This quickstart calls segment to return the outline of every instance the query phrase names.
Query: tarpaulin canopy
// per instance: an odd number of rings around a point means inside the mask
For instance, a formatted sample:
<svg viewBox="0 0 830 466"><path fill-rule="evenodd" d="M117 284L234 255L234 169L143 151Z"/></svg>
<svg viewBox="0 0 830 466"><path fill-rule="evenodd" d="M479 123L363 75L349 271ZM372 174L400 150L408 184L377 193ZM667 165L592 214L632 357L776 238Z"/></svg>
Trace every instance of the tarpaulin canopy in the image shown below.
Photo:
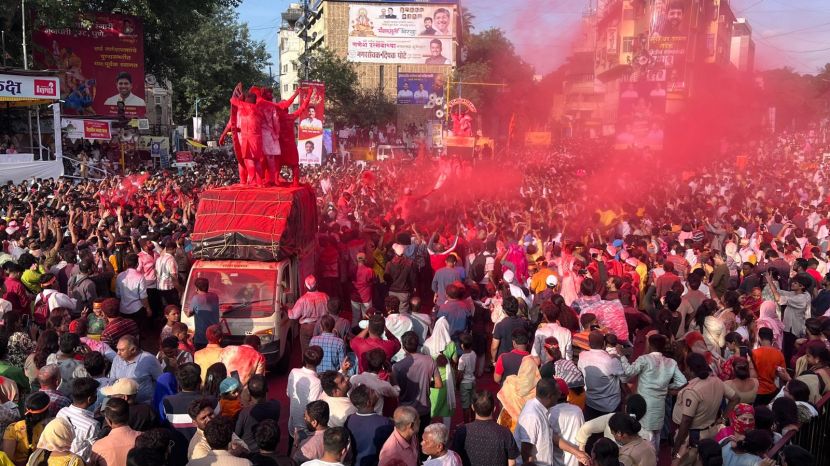
<svg viewBox="0 0 830 466"><path fill-rule="evenodd" d="M259 188L237 185L205 191L200 197L192 238L194 258L206 260L233 260L278 261L290 256L305 254L314 248L317 226L317 206L313 190L307 187L285 187Z"/></svg>

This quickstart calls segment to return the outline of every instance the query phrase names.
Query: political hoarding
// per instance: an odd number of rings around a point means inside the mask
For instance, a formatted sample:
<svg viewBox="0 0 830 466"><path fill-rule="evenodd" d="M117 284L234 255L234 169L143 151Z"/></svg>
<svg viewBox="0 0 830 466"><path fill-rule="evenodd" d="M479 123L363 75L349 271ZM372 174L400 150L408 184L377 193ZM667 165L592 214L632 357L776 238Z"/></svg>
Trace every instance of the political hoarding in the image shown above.
<svg viewBox="0 0 830 466"><path fill-rule="evenodd" d="M324 118L325 84L319 82L302 82L302 86L313 90L312 98L305 114L300 117L298 128L298 145L299 163L302 165L318 165L322 164L324 131L322 122Z"/></svg>
<svg viewBox="0 0 830 466"><path fill-rule="evenodd" d="M384 5L349 4L348 61L368 63L455 65L453 40L455 35L456 8L452 5L415 4L398 6Z"/></svg>
<svg viewBox="0 0 830 466"><path fill-rule="evenodd" d="M654 150L662 149L665 123L666 97L667 93L661 82L635 81L623 82L619 100L615 146L617 149L646 148Z"/></svg>
<svg viewBox="0 0 830 466"><path fill-rule="evenodd" d="M60 85L58 77L50 76L29 76L6 74L0 74L0 97L7 101L36 99L57 100L60 96Z"/></svg>
<svg viewBox="0 0 830 466"><path fill-rule="evenodd" d="M112 139L111 121L85 119L65 118L61 118L61 128L68 139L73 140L81 139L90 140L104 140L108 141Z"/></svg>
<svg viewBox="0 0 830 466"><path fill-rule="evenodd" d="M71 26L63 28L44 28L36 30L32 34L35 45L34 56L36 65L43 68L60 70L60 88L65 114L118 116L122 113L126 117L140 117L146 114L146 104L144 100L144 62L143 29L141 20L135 17L108 13L87 13L82 15Z"/></svg>
<svg viewBox="0 0 830 466"><path fill-rule="evenodd" d="M650 21L648 48L653 62L646 73L647 80L654 82L663 82L668 91L683 91L686 87L685 77L686 69L686 52L692 13L690 0L655 0Z"/></svg>
<svg viewBox="0 0 830 466"><path fill-rule="evenodd" d="M396 104L417 104L424 105L428 103L430 94L432 94L435 81L437 75L433 73L399 73L397 79L397 91Z"/></svg>

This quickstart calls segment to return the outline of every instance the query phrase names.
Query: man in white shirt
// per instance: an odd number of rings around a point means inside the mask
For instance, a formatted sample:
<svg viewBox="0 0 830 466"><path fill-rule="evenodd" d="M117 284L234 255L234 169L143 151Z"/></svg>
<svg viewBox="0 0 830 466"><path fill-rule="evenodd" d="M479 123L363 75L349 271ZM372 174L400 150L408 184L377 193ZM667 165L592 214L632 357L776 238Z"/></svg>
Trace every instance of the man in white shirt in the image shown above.
<svg viewBox="0 0 830 466"><path fill-rule="evenodd" d="M423 454L428 455L428 459L423 464L423 466L462 466L462 461L457 453L447 448L449 433L447 426L440 423L435 423L426 427L422 436L421 448Z"/></svg>
<svg viewBox="0 0 830 466"><path fill-rule="evenodd" d="M293 368L288 376L287 387L287 394L289 401L288 431L289 435L289 452L293 442L300 440L295 437L297 432L306 430L305 409L309 402L318 400L322 392L320 381L315 370L322 360L324 352L319 346L309 346L303 354L303 368Z"/></svg>
<svg viewBox="0 0 830 466"><path fill-rule="evenodd" d="M145 316L152 317L152 311L149 305L145 278L143 274L137 270L139 261L137 254L129 254L125 259L125 264L126 270L118 275L116 279L116 294L120 301L120 312L127 317L134 319L140 328Z"/></svg>
<svg viewBox="0 0 830 466"><path fill-rule="evenodd" d="M125 106L131 106L133 107L146 105L145 101L141 98L132 93L132 76L126 72L122 72L117 75L116 82L118 93L108 98L104 104L108 106L116 106L119 102L123 102Z"/></svg>
<svg viewBox="0 0 830 466"><path fill-rule="evenodd" d="M544 321L539 326L535 333L534 339L531 350L531 355L539 360L540 365L547 363L550 358L544 348L544 341L549 337L555 337L559 343L562 356L567 360L572 361L572 334L570 330L559 325L558 320L560 311L551 301L546 301L541 304L541 311Z"/></svg>
<svg viewBox="0 0 830 466"><path fill-rule="evenodd" d="M567 402L567 398L569 390L566 382L561 377L556 379L560 395L558 404L550 409L551 424L554 431L561 438L573 444L576 444L577 435L581 427L584 423L584 417L581 408L573 404ZM573 454L565 452L557 448L555 454L557 466L579 466L579 462Z"/></svg>
<svg viewBox="0 0 830 466"><path fill-rule="evenodd" d="M330 410L328 427L342 427L349 415L355 413L356 409L351 402L347 395L351 387L349 378L336 371L326 371L320 375L320 382L323 393L320 398L328 404Z"/></svg>
<svg viewBox="0 0 830 466"><path fill-rule="evenodd" d="M101 425L93 418L93 414L87 408L96 403L99 383L93 379L88 377L74 379L72 386L72 405L61 409L55 417L65 419L71 425L74 435L71 447L71 452L81 457L86 462L90 461L92 450L92 444L98 437Z"/></svg>
<svg viewBox="0 0 830 466"><path fill-rule="evenodd" d="M178 279L178 275L177 264L174 256L176 248L176 242L169 238L163 245L162 253L158 257L155 262L155 273L157 280L157 287L162 306L173 305L180 305L179 293L181 286Z"/></svg>
<svg viewBox="0 0 830 466"><path fill-rule="evenodd" d="M401 90L398 91L397 95L399 103L410 103L413 98L413 93L409 86L409 82L405 81L402 86Z"/></svg>
<svg viewBox="0 0 830 466"><path fill-rule="evenodd" d="M316 109L313 107L308 107L308 117L300 121L300 126L303 130L316 131L322 131L323 127L322 121L316 118Z"/></svg>
<svg viewBox="0 0 830 466"><path fill-rule="evenodd" d="M69 309L71 313L76 311L77 301L69 296L57 290L58 284L57 276L51 273L45 273L40 278L39 284L43 290L35 297L34 306L37 307L38 303L45 300L48 306L50 312L59 307ZM77 311L81 311L79 308Z"/></svg>
<svg viewBox="0 0 830 466"><path fill-rule="evenodd" d="M516 462L520 464L532 462L537 466L553 466L557 464L555 458L556 446L565 451L574 455L578 461L584 464L590 464L590 457L584 452L579 450L577 446L565 440L555 431L549 410L556 405L560 395L557 382L552 379L540 379L536 386L536 397L527 402L521 412L515 429L514 436L521 452L521 461Z"/></svg>
<svg viewBox="0 0 830 466"><path fill-rule="evenodd" d="M384 397L397 398L400 393L400 387L393 385L388 381L382 380L378 377L378 372L383 369L386 359L386 355L383 350L379 348L375 348L365 353L364 358L365 361L364 372L351 376L350 381L351 386L354 387L365 385L372 389L378 396L373 410L378 414L382 414L384 403Z"/></svg>

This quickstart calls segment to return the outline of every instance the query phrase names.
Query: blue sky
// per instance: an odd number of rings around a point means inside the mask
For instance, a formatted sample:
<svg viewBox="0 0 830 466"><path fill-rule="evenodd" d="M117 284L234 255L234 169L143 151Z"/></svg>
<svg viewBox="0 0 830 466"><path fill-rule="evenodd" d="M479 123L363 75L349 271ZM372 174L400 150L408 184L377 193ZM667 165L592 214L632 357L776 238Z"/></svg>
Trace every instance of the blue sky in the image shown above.
<svg viewBox="0 0 830 466"><path fill-rule="evenodd" d="M737 16L747 17L752 27L757 49L756 68L763 69L785 66L790 66L801 72L814 72L830 60L830 0L731 0ZM513 42L518 52L541 73L548 72L560 65L570 50L570 44L579 40L578 28L582 12L590 0L524 0L520 2L497 0L460 0L476 17L477 31L492 27L501 27ZM241 19L248 23L253 39L264 41L271 56L275 75L278 58L276 36L280 23L280 14L291 2L287 0L244 0L238 9Z"/></svg>

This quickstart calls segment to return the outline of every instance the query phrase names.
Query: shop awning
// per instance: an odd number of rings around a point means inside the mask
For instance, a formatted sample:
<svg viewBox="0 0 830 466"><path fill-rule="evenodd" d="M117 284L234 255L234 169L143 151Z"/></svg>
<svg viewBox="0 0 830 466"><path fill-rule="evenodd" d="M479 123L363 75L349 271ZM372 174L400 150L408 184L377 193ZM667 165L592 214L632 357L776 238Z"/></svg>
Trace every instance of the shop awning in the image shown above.
<svg viewBox="0 0 830 466"><path fill-rule="evenodd" d="M186 138L186 143L192 147L201 149L209 147L193 139L188 138L187 140Z"/></svg>
<svg viewBox="0 0 830 466"><path fill-rule="evenodd" d="M0 73L0 106L29 106L52 103L60 99L60 81L58 77L47 74L40 75L29 72L15 72L13 73Z"/></svg>

